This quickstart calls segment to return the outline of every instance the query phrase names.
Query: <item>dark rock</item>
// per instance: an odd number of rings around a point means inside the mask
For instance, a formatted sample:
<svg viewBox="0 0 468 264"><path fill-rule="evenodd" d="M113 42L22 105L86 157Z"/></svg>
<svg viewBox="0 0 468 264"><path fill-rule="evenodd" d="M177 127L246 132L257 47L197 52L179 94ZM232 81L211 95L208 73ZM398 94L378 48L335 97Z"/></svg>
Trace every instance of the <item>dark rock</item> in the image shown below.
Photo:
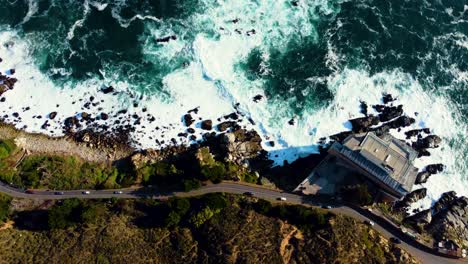
<svg viewBox="0 0 468 264"><path fill-rule="evenodd" d="M16 118L20 117L19 116L19 113L15 112L11 114L13 115L12 116Z"/></svg>
<svg viewBox="0 0 468 264"><path fill-rule="evenodd" d="M79 125L79 121L74 115L73 117L69 117L64 120L64 123L66 130L69 130L73 128L74 127L78 127Z"/></svg>
<svg viewBox="0 0 468 264"><path fill-rule="evenodd" d="M398 117L402 115L403 113L403 107L404 106L400 105L396 107L385 107L381 113L379 114L379 118L381 122L386 122Z"/></svg>
<svg viewBox="0 0 468 264"><path fill-rule="evenodd" d="M186 126L189 126L194 123L195 120L194 120L190 114L185 114L183 117L184 122Z"/></svg>
<svg viewBox="0 0 468 264"><path fill-rule="evenodd" d="M417 175L415 182L417 184L426 183L429 178L431 175L432 174L426 171L422 171L424 172L419 172Z"/></svg>
<svg viewBox="0 0 468 264"><path fill-rule="evenodd" d="M427 225L432 221L432 217L431 210L429 209L427 209L408 217L403 220L404 223L407 223L413 226L421 227L423 228Z"/></svg>
<svg viewBox="0 0 468 264"><path fill-rule="evenodd" d="M167 36L162 38L158 38L157 37L156 42L161 43L166 43L170 41L171 40L175 40L178 38L174 35L170 35L172 36Z"/></svg>
<svg viewBox="0 0 468 264"><path fill-rule="evenodd" d="M196 140L196 136L194 135L190 135L189 139L193 141L195 141Z"/></svg>
<svg viewBox="0 0 468 264"><path fill-rule="evenodd" d="M100 117L102 120L107 120L109 118L108 114L104 113L102 113L101 112Z"/></svg>
<svg viewBox="0 0 468 264"><path fill-rule="evenodd" d="M385 124L394 129L399 128L407 127L415 123L415 120L416 119L405 116L401 116L396 119Z"/></svg>
<svg viewBox="0 0 468 264"><path fill-rule="evenodd" d="M433 212L433 214L437 214L443 210L445 210L453 201L457 199L457 196L455 191L450 191L442 194L438 201L432 206Z"/></svg>
<svg viewBox="0 0 468 264"><path fill-rule="evenodd" d="M199 108L200 107L197 107L188 111L189 115L191 113L198 114Z"/></svg>
<svg viewBox="0 0 468 264"><path fill-rule="evenodd" d="M441 209L434 214L430 223L426 228L427 231L433 235L436 240L443 240L447 239L452 240L460 247L466 247L468 244L468 197L459 197L449 202L447 202L453 198L449 198L443 209Z"/></svg>
<svg viewBox="0 0 468 264"><path fill-rule="evenodd" d="M431 164L426 166L426 171L427 171L432 174L436 174L443 171L444 169L444 165L439 163L440 164Z"/></svg>
<svg viewBox="0 0 468 264"><path fill-rule="evenodd" d="M382 99L384 104L388 104L389 103L396 100L396 98L392 98L394 97L390 94L384 94Z"/></svg>
<svg viewBox="0 0 468 264"><path fill-rule="evenodd" d="M373 105L372 107L378 112L380 113L383 112L386 106L384 105Z"/></svg>
<svg viewBox="0 0 468 264"><path fill-rule="evenodd" d="M360 112L366 116L368 116L368 106L366 102L362 101L360 101Z"/></svg>
<svg viewBox="0 0 468 264"><path fill-rule="evenodd" d="M204 130L212 130L212 120L205 120L201 122L201 128Z"/></svg>
<svg viewBox="0 0 468 264"><path fill-rule="evenodd" d="M236 120L240 117L239 116L237 113L234 112L225 116L224 117L225 119L229 119Z"/></svg>
<svg viewBox="0 0 468 264"><path fill-rule="evenodd" d="M112 86L108 86L110 87L107 87L100 90L105 94L111 93L114 92L114 88Z"/></svg>
<svg viewBox="0 0 468 264"><path fill-rule="evenodd" d="M83 120L88 120L90 116L89 115L87 112L83 112L82 111L81 116Z"/></svg>
<svg viewBox="0 0 468 264"><path fill-rule="evenodd" d="M413 203L422 199L425 197L426 197L427 191L427 189L425 188L420 188L422 189L418 189L406 195L405 196L402 200L396 202L394 208L399 209L405 209Z"/></svg>
<svg viewBox="0 0 468 264"><path fill-rule="evenodd" d="M435 135L431 135L427 136L425 138L419 139L415 142L413 142L412 147L416 149L417 150L430 148L434 148L438 147L442 140L441 139L441 138Z"/></svg>
<svg viewBox="0 0 468 264"><path fill-rule="evenodd" d="M275 145L275 142L273 141L268 141L267 144L268 144L272 147L276 146Z"/></svg>
<svg viewBox="0 0 468 264"><path fill-rule="evenodd" d="M371 126L377 125L379 122L379 118L372 115L368 115L370 116L359 118L357 118L349 120L351 122L352 126L352 131L356 133L368 132L369 131Z"/></svg>
<svg viewBox="0 0 468 264"><path fill-rule="evenodd" d="M238 124L234 121L226 121L217 125L217 129L222 132L223 132L231 128L235 130L239 129L240 128Z"/></svg>
<svg viewBox="0 0 468 264"><path fill-rule="evenodd" d="M178 133L179 138L180 137L184 137L185 138L189 135L186 133Z"/></svg>
<svg viewBox="0 0 468 264"><path fill-rule="evenodd" d="M189 128L188 127L187 132L191 134L195 133L195 129L191 128Z"/></svg>
<svg viewBox="0 0 468 264"><path fill-rule="evenodd" d="M52 119L53 119L57 116L57 112L52 112L49 114L49 118Z"/></svg>
<svg viewBox="0 0 468 264"><path fill-rule="evenodd" d="M260 95L257 95L253 97L253 101L256 103L262 99L263 97L263 96L259 94Z"/></svg>
<svg viewBox="0 0 468 264"><path fill-rule="evenodd" d="M290 125L294 125L295 123L295 122L294 118L293 118L289 120L288 123Z"/></svg>

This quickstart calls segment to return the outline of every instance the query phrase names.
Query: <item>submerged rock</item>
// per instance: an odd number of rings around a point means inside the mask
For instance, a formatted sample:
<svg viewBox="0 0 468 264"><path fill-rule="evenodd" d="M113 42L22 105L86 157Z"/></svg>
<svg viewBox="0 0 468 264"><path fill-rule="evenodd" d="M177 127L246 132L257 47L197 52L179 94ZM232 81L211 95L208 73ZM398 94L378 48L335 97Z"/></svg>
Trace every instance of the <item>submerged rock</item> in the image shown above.
<svg viewBox="0 0 468 264"><path fill-rule="evenodd" d="M195 120L194 120L190 114L185 114L183 117L184 122L186 126L189 126L193 124Z"/></svg>

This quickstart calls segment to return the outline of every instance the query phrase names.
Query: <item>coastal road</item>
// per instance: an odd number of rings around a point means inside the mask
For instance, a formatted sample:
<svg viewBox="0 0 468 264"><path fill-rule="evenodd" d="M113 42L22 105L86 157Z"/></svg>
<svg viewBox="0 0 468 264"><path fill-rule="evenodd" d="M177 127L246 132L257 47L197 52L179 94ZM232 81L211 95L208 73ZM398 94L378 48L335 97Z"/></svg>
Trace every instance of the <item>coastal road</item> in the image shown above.
<svg viewBox="0 0 468 264"><path fill-rule="evenodd" d="M55 190L33 190L32 193L27 193L23 190L15 188L4 183L0 182L0 192L13 197L22 198L53 200L71 198L89 199L118 198L142 198L165 199L172 197L191 197L211 193L215 193L220 192L236 194L243 194L250 191L255 197L278 202L279 197L287 198L283 203L293 204L297 204L317 207L324 203L316 200L312 200L308 197L266 188L259 186L240 183L228 182L204 186L199 189L188 192L177 192L164 194L154 193L151 188L133 188L114 190L89 190L89 194L83 194L84 190L79 190L63 191L63 194L55 194ZM432 264L468 263L468 260L447 258L436 255L424 248L419 246L417 242L403 235L400 231L384 222L380 221L378 217L367 211L349 207L344 205L334 204L332 209L328 209L334 213L343 214L349 216L360 221L372 221L375 223L373 228L378 231L386 238L397 237L403 242L398 245L423 263Z"/></svg>

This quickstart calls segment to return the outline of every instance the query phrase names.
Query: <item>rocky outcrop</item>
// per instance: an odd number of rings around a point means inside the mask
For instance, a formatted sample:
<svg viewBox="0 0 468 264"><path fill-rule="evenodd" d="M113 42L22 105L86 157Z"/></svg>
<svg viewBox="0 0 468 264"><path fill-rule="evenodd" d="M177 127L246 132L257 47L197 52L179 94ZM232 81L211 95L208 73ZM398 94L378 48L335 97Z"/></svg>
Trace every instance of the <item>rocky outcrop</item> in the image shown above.
<svg viewBox="0 0 468 264"><path fill-rule="evenodd" d="M433 215L432 220L426 229L437 240L449 239L454 241L459 247L468 247L468 197L460 197L448 202L453 196L450 194L445 197L446 201L445 208L439 207L439 210Z"/></svg>
<svg viewBox="0 0 468 264"><path fill-rule="evenodd" d="M212 120L203 120L201 123L201 128L204 130L212 130Z"/></svg>
<svg viewBox="0 0 468 264"><path fill-rule="evenodd" d="M398 117L402 115L403 113L403 105L399 105L396 107L384 107L379 115L379 118L381 122L386 122Z"/></svg>
<svg viewBox="0 0 468 264"><path fill-rule="evenodd" d="M437 148L441 142L442 140L441 138L436 135L430 135L418 140L412 144L413 148L418 149Z"/></svg>
<svg viewBox="0 0 468 264"><path fill-rule="evenodd" d="M452 191L448 191L450 192L443 193L439 199L432 207L432 209L434 214L437 214L443 210L447 209L450 204L455 200L457 199L457 197L456 192Z"/></svg>
<svg viewBox="0 0 468 264"><path fill-rule="evenodd" d="M444 165L442 164L431 164L427 166L426 167L424 171L418 173L415 183L417 184L426 183L430 176L434 174L436 174L443 171L444 167Z"/></svg>
<svg viewBox="0 0 468 264"><path fill-rule="evenodd" d="M426 197L427 191L427 189L426 188L422 188L413 191L405 196L402 200L396 202L393 209L404 210L413 203L422 199L425 197Z"/></svg>
<svg viewBox="0 0 468 264"><path fill-rule="evenodd" d="M232 121L226 121L217 125L217 129L221 132L223 132L229 129L237 130L241 127L236 123L238 122Z"/></svg>
<svg viewBox="0 0 468 264"><path fill-rule="evenodd" d="M404 219L404 222L412 225L416 227L423 228L432 221L432 214L430 209L428 209L417 213Z"/></svg>
<svg viewBox="0 0 468 264"><path fill-rule="evenodd" d="M356 133L361 133L370 131L371 126L374 126L379 124L379 118L375 116L371 115L368 115L370 116L359 118L357 118L349 120L351 122L352 126L352 131Z"/></svg>

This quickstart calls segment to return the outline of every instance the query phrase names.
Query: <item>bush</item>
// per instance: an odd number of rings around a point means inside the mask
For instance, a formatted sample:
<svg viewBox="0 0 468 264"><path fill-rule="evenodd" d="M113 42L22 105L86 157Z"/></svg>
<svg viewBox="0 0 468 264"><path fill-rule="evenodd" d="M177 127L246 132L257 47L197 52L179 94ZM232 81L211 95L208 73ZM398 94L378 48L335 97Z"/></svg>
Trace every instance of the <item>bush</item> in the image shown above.
<svg viewBox="0 0 468 264"><path fill-rule="evenodd" d="M210 193L212 194L207 194L202 197L202 200L206 206L210 207L212 209L216 210L220 209L219 210L223 209L227 207L227 201L224 195L220 193Z"/></svg>
<svg viewBox="0 0 468 264"><path fill-rule="evenodd" d="M48 225L50 229L62 229L73 226L77 224L81 218L82 207L80 201L77 199L68 199L64 200L62 205L56 205L49 209L48 214Z"/></svg>
<svg viewBox="0 0 468 264"><path fill-rule="evenodd" d="M206 207L199 212L193 215L190 220L190 223L194 226L198 228L215 215L216 211L212 210L208 207Z"/></svg>
<svg viewBox="0 0 468 264"><path fill-rule="evenodd" d="M11 140L0 140L0 159L3 159L8 157L13 153L16 148L16 147L13 141Z"/></svg>
<svg viewBox="0 0 468 264"><path fill-rule="evenodd" d="M172 164L165 162L156 162L158 163L149 164L143 167L138 170L138 175L142 180L143 183L149 185L147 184L164 185L169 185L173 183L176 183L180 175L180 171Z"/></svg>
<svg viewBox="0 0 468 264"><path fill-rule="evenodd" d="M223 180L225 175L226 175L226 170L223 164L218 162L217 162L213 165L206 165L202 166L201 170L201 174L203 178L203 179L212 181L214 183L219 183Z"/></svg>
<svg viewBox="0 0 468 264"><path fill-rule="evenodd" d="M6 195L0 194L0 222L4 222L8 219L10 208L11 203L11 199L10 197Z"/></svg>
<svg viewBox="0 0 468 264"><path fill-rule="evenodd" d="M191 179L184 179L183 182L183 187L185 192L189 192L189 191L197 189L201 187L201 183L200 180L193 178L189 178Z"/></svg>

